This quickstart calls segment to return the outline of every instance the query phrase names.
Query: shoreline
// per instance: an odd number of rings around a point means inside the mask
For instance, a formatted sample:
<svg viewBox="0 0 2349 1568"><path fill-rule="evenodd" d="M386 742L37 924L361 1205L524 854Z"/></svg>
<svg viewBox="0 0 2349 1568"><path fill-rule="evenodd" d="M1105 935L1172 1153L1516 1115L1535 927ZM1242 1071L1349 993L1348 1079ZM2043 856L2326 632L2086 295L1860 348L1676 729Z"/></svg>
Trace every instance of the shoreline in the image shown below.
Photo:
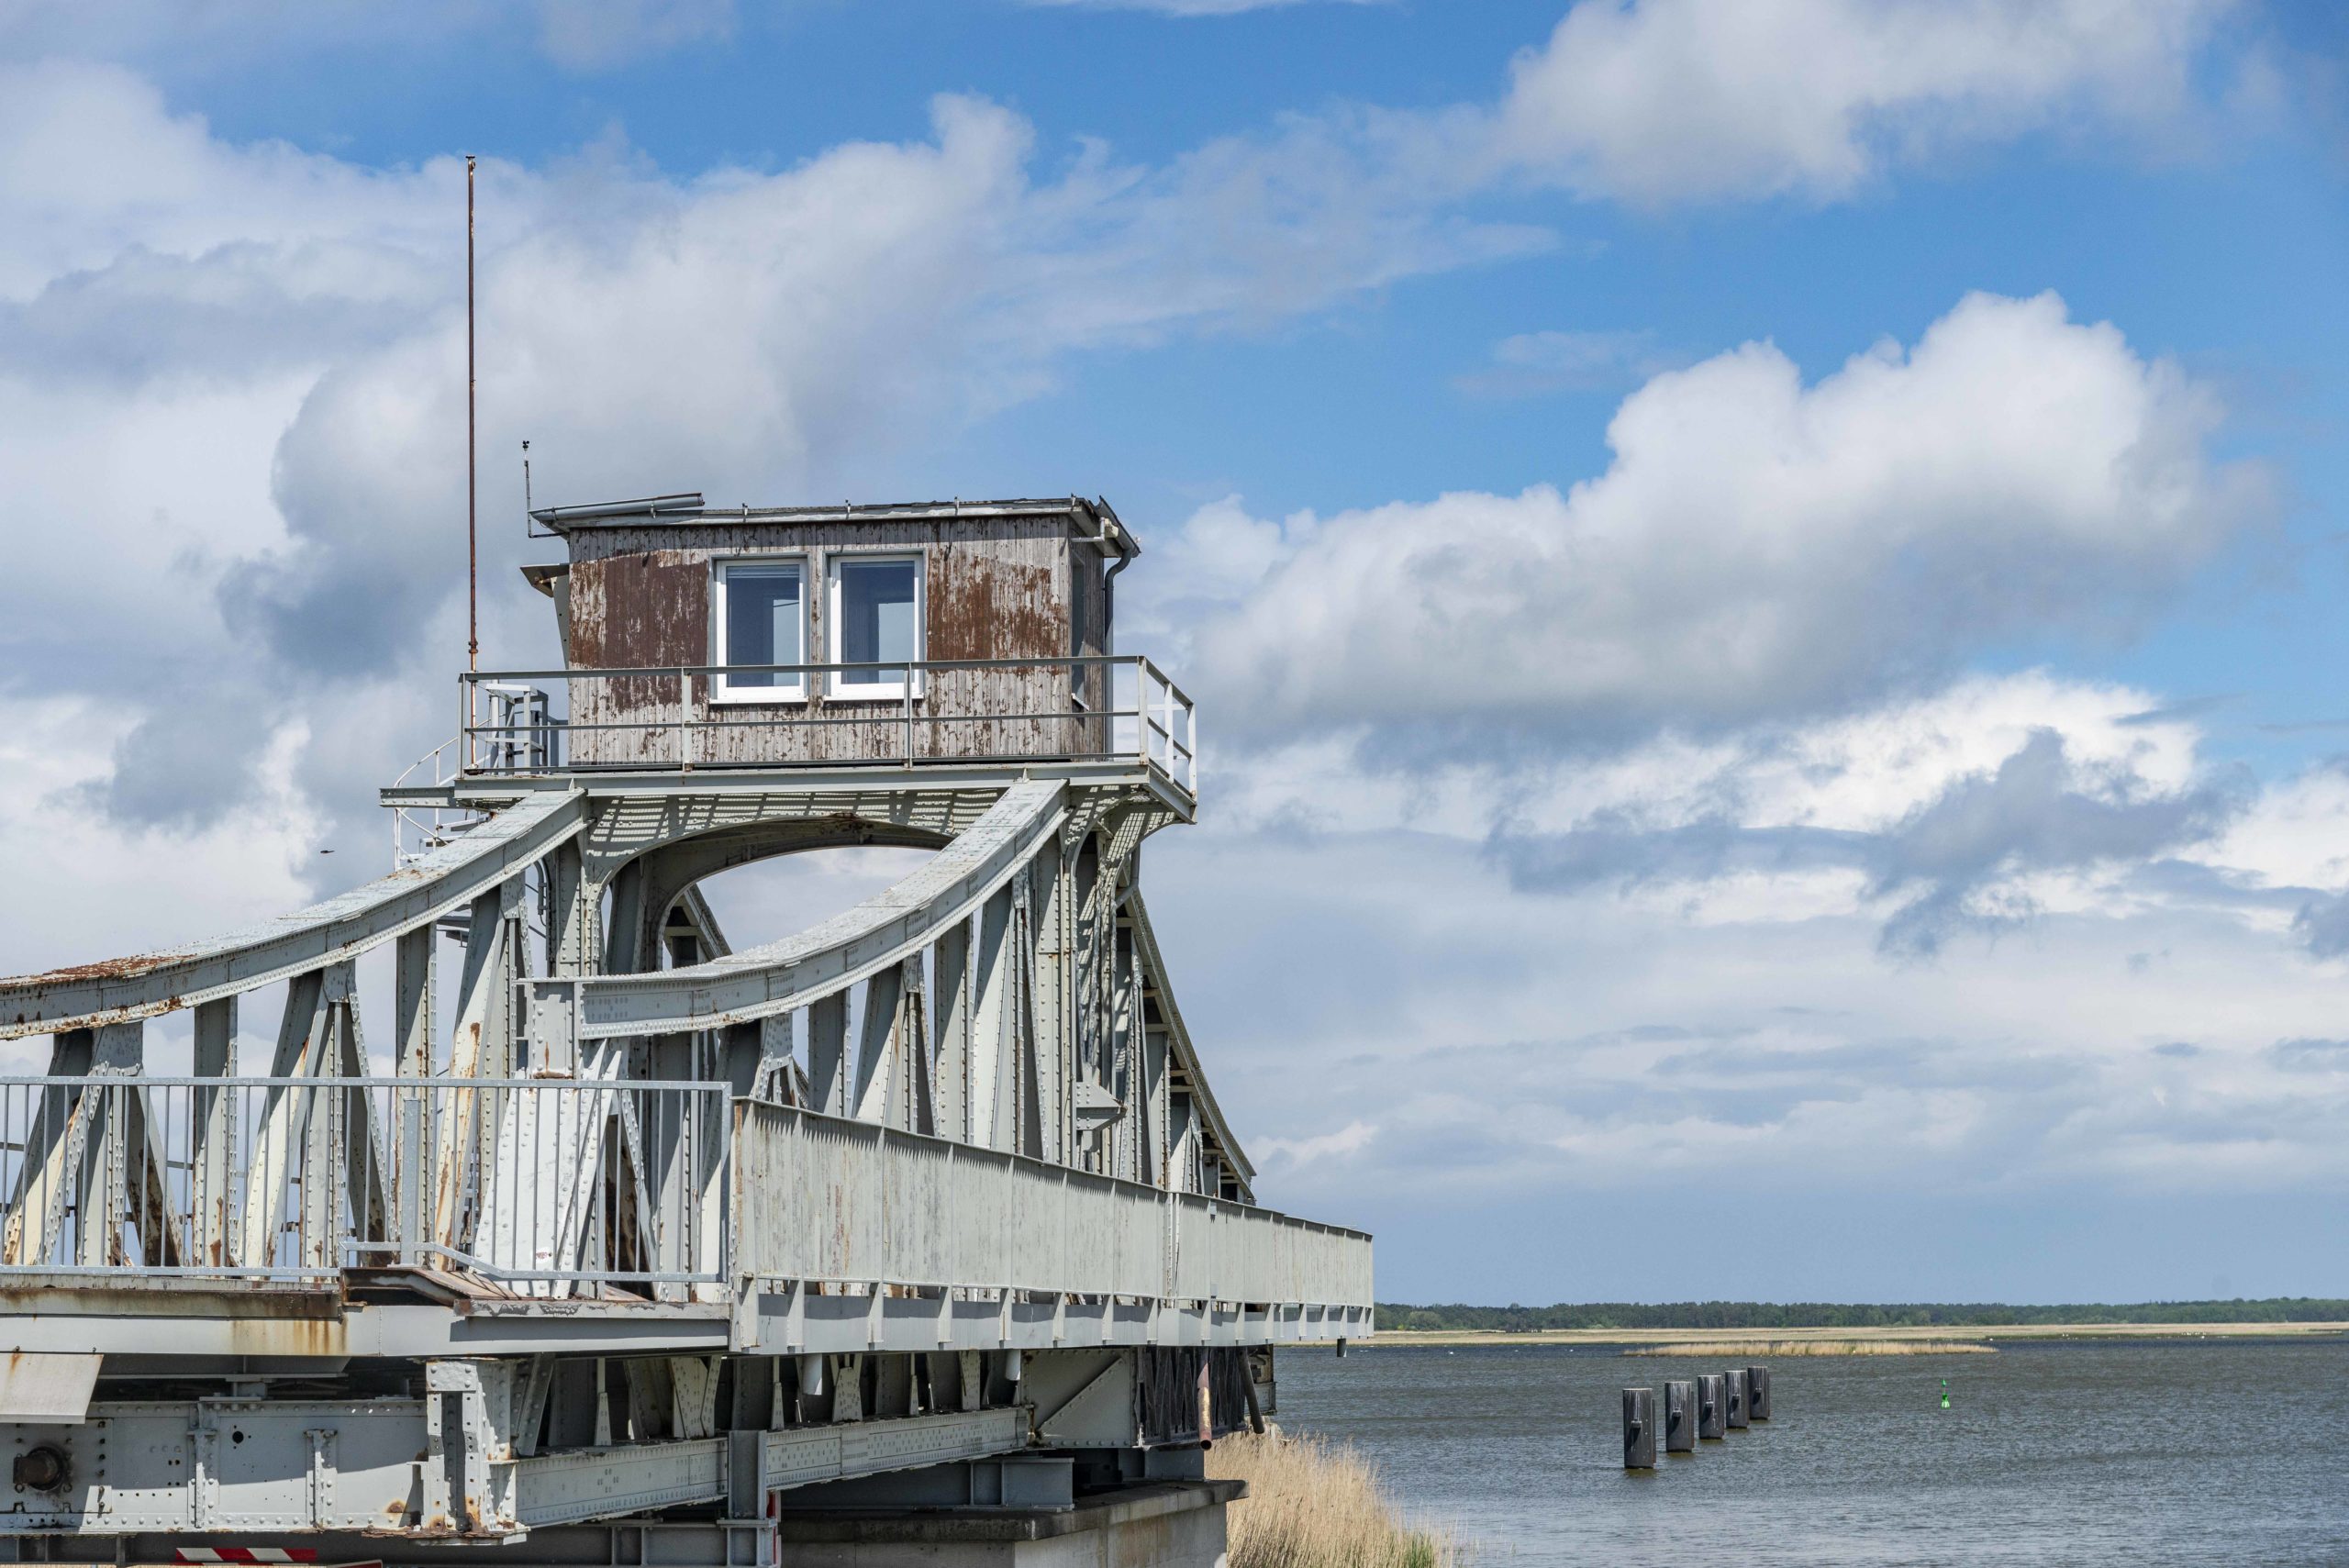
<svg viewBox="0 0 2349 1568"><path fill-rule="evenodd" d="M1677 1329L1595 1329L1508 1332L1498 1330L1381 1330L1370 1339L1353 1341L1352 1348L1373 1351L1379 1348L1569 1345L1631 1347L1660 1345L1731 1346L1807 1340L1884 1343L2019 1340L2324 1339L2349 1335L2349 1321L2299 1323L2118 1323L1892 1326L1864 1328Z"/></svg>

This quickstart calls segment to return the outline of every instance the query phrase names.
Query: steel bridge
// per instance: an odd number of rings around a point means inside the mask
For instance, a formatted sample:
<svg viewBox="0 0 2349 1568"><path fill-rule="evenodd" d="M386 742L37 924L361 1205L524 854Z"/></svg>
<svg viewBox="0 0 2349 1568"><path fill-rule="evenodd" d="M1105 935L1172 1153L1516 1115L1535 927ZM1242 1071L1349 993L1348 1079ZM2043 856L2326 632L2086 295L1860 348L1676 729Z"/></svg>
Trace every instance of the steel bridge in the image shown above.
<svg viewBox="0 0 2349 1568"><path fill-rule="evenodd" d="M1264 1208L1173 991L1138 876L1144 841L1197 812L1196 726L1189 698L1147 660L1109 651L1110 582L1139 549L1106 505L1075 501L719 513L667 499L541 514L571 560L528 574L556 601L564 667L462 676L457 736L382 795L395 817L395 870L359 889L220 939L0 982L0 1037L51 1036L48 1073L0 1081L0 1306L8 1346L0 1404L13 1489L0 1504L0 1559L117 1562L161 1552L280 1551L314 1560L776 1562L775 1512L796 1507L1070 1507L1119 1485L1197 1476L1199 1446L1269 1407L1273 1345L1367 1335L1372 1304L1368 1238ZM729 867L849 844L932 850L914 873L849 910L756 947L729 942L699 884ZM881 642L855 640L862 569L874 568ZM372 1040L361 1022L362 968L377 996ZM189 1066L152 1071L150 1035Z"/></svg>

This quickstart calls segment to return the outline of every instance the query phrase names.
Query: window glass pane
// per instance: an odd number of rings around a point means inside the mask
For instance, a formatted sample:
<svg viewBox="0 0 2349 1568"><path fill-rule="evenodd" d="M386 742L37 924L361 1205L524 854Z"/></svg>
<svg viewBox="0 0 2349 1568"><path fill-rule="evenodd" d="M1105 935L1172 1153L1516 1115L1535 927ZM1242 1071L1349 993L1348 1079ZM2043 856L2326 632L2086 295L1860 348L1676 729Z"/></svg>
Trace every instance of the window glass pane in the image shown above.
<svg viewBox="0 0 2349 1568"><path fill-rule="evenodd" d="M920 654L915 613L917 563L911 561L841 562L840 566L840 662L850 663L919 660ZM840 678L842 684L897 684L908 676L905 670L843 671Z"/></svg>
<svg viewBox="0 0 2349 1568"><path fill-rule="evenodd" d="M726 621L721 662L729 664L788 664L803 662L803 617L801 612L801 572L796 564L734 566L726 571ZM729 688L796 687L802 679L796 673L751 673L727 676Z"/></svg>

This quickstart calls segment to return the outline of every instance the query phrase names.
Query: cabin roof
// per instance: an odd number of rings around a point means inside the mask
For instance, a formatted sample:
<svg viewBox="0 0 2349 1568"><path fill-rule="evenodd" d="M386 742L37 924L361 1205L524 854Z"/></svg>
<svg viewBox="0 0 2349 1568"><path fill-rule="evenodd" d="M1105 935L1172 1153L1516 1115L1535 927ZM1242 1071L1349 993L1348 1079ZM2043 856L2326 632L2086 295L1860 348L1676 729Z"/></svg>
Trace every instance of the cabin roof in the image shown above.
<svg viewBox="0 0 2349 1568"><path fill-rule="evenodd" d="M697 492L618 501L540 508L529 513L532 521L556 534L611 528L685 525L698 526L869 523L1063 516L1080 531L1122 557L1140 554L1141 545L1105 499L1071 495L1050 498L942 501L781 506L710 506Z"/></svg>

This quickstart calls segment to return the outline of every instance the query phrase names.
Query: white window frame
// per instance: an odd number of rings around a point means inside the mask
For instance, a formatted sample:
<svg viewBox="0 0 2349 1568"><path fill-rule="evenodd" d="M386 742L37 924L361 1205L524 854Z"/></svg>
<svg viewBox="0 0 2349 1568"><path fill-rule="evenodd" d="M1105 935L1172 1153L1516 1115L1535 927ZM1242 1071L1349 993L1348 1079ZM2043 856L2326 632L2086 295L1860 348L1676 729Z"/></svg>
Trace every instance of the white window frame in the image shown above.
<svg viewBox="0 0 2349 1568"><path fill-rule="evenodd" d="M918 665L927 658L927 573L924 551L891 549L829 552L826 563L826 631L827 662L837 665L847 662L841 647L845 624L841 602L845 565L909 562L914 566L913 621L916 645L912 662ZM834 670L827 675L827 695L829 699L847 701L897 701L923 695L923 672L911 669L910 683L886 680L850 686L843 682L841 671Z"/></svg>
<svg viewBox="0 0 2349 1568"><path fill-rule="evenodd" d="M799 658L774 662L807 663L811 569L808 558L801 553L723 557L714 562L712 595L711 663L721 666L733 662L728 644L728 577L737 568L761 569L789 565L797 571L800 584ZM790 678L790 684L734 688L730 677L720 674L710 683L712 702L729 704L805 703L808 697L807 675L803 672Z"/></svg>

